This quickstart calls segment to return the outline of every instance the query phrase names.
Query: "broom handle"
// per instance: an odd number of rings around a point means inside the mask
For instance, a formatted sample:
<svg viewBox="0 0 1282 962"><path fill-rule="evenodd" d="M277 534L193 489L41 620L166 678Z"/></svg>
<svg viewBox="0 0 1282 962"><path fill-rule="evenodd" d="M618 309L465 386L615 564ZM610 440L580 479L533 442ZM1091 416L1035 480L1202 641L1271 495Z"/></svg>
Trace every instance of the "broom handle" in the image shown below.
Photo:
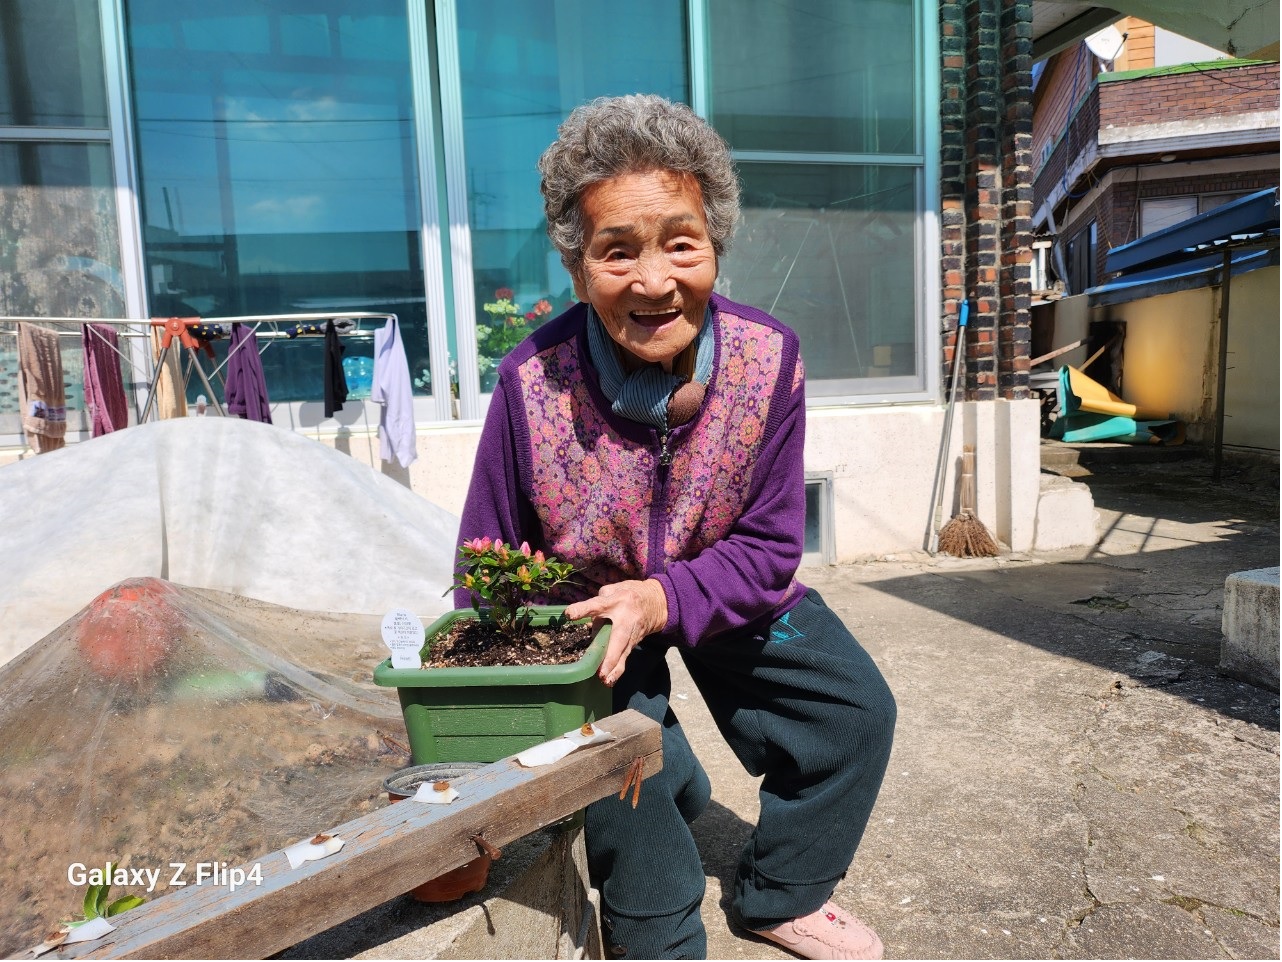
<svg viewBox="0 0 1282 962"><path fill-rule="evenodd" d="M965 343L965 334L969 311L969 301L964 299L960 307L957 335L954 348L954 357L944 427L944 433L936 470L938 489L928 552L934 555L938 549L938 537L942 522L942 513L946 484L946 461L949 450L958 379L964 355Z"/></svg>
<svg viewBox="0 0 1282 962"><path fill-rule="evenodd" d="M966 514L975 515L977 508L976 504L975 457L974 447L966 446L963 451L960 484L960 507L962 512Z"/></svg>

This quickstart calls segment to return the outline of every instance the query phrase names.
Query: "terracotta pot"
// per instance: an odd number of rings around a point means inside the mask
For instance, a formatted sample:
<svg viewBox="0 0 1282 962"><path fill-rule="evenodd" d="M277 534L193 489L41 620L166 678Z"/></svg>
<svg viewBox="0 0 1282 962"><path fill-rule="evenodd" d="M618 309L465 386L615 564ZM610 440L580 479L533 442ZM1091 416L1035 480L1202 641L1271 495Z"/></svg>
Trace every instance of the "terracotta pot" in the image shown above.
<svg viewBox="0 0 1282 962"><path fill-rule="evenodd" d="M410 893L416 900L426 903L439 903L455 901L469 894L481 891L485 886L492 861L489 855L481 852L476 859L414 888ZM383 785L390 803L396 803L413 796L421 784L428 781L451 780L483 766L478 763L438 763L413 766L400 770L384 780Z"/></svg>

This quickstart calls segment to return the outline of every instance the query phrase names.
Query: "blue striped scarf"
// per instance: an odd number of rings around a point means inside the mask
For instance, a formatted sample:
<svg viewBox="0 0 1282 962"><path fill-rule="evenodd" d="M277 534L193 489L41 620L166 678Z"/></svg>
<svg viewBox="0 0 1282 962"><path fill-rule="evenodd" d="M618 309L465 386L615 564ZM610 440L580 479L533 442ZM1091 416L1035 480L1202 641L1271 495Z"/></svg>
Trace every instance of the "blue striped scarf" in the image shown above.
<svg viewBox="0 0 1282 962"><path fill-rule="evenodd" d="M591 360L597 371L602 392L611 403L614 414L664 431L668 430L668 403L674 391L686 380L666 371L658 364L651 364L630 373L624 370L613 342L596 312L588 305L587 331ZM706 385L712 372L714 341L712 335L712 312L709 306L696 337L696 358L693 380Z"/></svg>

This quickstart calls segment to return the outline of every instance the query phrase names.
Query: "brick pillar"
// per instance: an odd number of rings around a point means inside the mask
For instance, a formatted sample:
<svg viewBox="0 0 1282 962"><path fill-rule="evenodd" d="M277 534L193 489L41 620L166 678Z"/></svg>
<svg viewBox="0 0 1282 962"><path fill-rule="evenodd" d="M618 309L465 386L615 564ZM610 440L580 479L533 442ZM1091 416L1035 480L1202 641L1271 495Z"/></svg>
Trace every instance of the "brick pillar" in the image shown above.
<svg viewBox="0 0 1282 962"><path fill-rule="evenodd" d="M965 165L966 143L965 22L962 2L940 2L941 104L940 112L941 134L941 277L943 325L943 382L946 391L953 362L953 350L961 300L965 295Z"/></svg>
<svg viewBox="0 0 1282 962"><path fill-rule="evenodd" d="M944 326L944 373L950 372L961 298L968 297L972 304L967 333L965 397L971 400L1028 397L1031 276L1031 0L961 0L940 3L941 79L941 261Z"/></svg>
<svg viewBox="0 0 1282 962"><path fill-rule="evenodd" d="M997 340L999 307L999 255L1002 176L1000 146L1002 110L999 16L1002 0L967 0L965 7L967 34L966 92L967 138L965 197L967 262L965 280L972 307L967 335L966 397L971 400L993 400L997 395Z"/></svg>
<svg viewBox="0 0 1282 962"><path fill-rule="evenodd" d="M1001 218L1000 311L998 329L998 383L1000 396L1007 399L1029 398L1028 378L1031 342L1031 290L1033 178L1031 165L1033 108L1032 103L1032 0L1002 0L1000 27L1001 35L1002 91L1004 106L1001 129L1001 167L1003 172Z"/></svg>

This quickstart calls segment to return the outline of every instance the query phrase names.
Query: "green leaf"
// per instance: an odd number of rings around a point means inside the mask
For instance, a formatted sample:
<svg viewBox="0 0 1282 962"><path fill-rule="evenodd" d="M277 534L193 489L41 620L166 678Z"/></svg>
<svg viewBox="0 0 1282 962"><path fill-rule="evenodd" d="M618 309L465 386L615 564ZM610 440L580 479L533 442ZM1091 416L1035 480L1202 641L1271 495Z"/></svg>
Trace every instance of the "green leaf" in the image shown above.
<svg viewBox="0 0 1282 962"><path fill-rule="evenodd" d="M87 921L99 917L98 904L100 891L104 886L95 884L89 886L86 892L83 903L83 913Z"/></svg>
<svg viewBox="0 0 1282 962"><path fill-rule="evenodd" d="M136 895L126 895L112 902L107 906L105 914L108 918L130 910L144 903L145 899Z"/></svg>

